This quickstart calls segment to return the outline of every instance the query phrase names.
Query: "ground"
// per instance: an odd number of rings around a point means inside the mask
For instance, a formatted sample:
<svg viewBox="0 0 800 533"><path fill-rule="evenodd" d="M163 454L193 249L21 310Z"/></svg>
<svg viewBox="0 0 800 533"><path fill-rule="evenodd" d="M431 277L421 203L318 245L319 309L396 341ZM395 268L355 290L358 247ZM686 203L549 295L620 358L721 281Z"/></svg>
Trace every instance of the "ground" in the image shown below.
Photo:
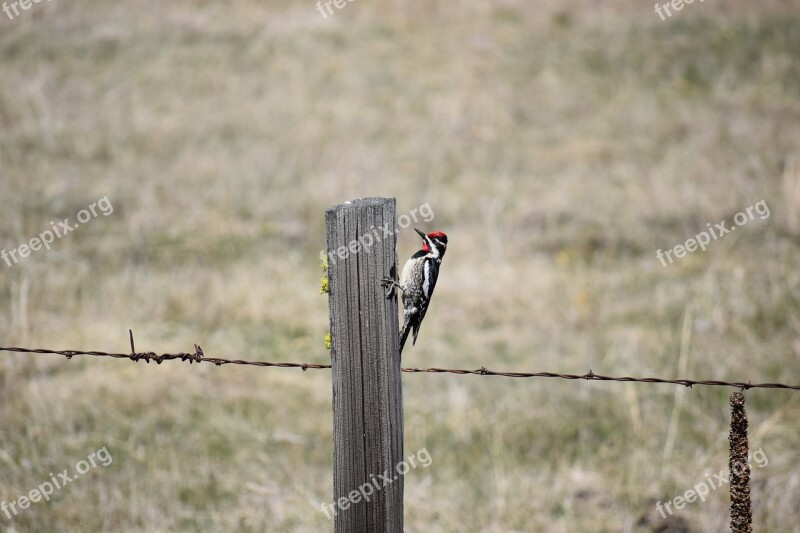
<svg viewBox="0 0 800 533"><path fill-rule="evenodd" d="M0 247L12 250L91 205L112 205L51 245L9 265L0 260L0 345L127 351L130 327L141 350L190 351L199 343L208 356L326 363L327 298L319 293L319 253L325 246L324 209L354 197L396 196L399 215L428 203L435 216L420 229L446 231L450 241L435 296L416 346L405 350L404 365L473 368L800 383L800 5L796 2L693 2L663 21L650 5L633 2L465 1L348 2L324 19L313 1L154 2L39 2L12 20L0 13ZM321 507L333 494L330 372L125 361L0 353L0 502L11 502L105 446L112 459L10 519L0 512L0 529L11 531L330 531ZM663 519L655 509L727 467L730 389L406 373L404 383L406 456L425 447L433 462L406 477L406 532L721 531L729 519L727 486ZM800 531L800 392L755 390L747 392L751 450L762 450L769 463L753 465L752 498L756 531ZM750 208L755 217L701 249L663 263L657 255ZM398 241L401 261L420 244L410 227Z"/></svg>

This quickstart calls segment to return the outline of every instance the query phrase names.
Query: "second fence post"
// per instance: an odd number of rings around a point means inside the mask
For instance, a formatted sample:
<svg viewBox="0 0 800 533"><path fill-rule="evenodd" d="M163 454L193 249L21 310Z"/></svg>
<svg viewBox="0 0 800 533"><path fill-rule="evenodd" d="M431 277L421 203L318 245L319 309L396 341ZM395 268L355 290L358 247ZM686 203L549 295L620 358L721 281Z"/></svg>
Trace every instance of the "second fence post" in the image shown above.
<svg viewBox="0 0 800 533"><path fill-rule="evenodd" d="M394 270L396 259L395 199L370 198L357 200L329 208L326 213L333 392L334 455L333 508L334 531L338 533L363 532L403 532L403 478L396 469L403 459L403 423L401 374L398 350L398 320L396 298L386 299L380 280Z"/></svg>

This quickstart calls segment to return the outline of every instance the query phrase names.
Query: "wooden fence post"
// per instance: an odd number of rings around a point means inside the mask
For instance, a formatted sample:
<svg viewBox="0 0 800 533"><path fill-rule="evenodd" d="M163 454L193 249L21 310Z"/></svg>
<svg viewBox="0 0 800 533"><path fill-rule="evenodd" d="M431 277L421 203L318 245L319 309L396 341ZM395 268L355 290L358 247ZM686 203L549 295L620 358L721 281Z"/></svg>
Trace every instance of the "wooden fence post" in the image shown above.
<svg viewBox="0 0 800 533"><path fill-rule="evenodd" d="M396 298L387 299L380 282L396 265L395 199L369 198L349 202L329 208L326 212L333 393L334 483L333 521L335 533L366 532L403 532L403 477L394 469L403 459L403 417L397 305Z"/></svg>

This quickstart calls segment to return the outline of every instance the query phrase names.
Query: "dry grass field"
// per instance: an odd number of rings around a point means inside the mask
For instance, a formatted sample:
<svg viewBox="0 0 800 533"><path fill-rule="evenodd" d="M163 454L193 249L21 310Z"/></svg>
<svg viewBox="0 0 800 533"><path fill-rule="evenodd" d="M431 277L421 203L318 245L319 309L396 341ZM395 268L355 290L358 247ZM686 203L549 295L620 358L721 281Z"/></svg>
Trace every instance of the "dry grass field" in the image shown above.
<svg viewBox="0 0 800 533"><path fill-rule="evenodd" d="M325 207L361 196L396 196L399 215L428 202L436 217L422 228L446 231L451 243L419 341L403 358L408 365L713 379L800 382L800 2L697 1L662 22L651 5L624 0L560 2L546 0L350 2L325 20L312 0L117 2L53 0L36 4L11 21L0 11L0 248L13 249L106 196L113 209L9 267L0 259L0 345L126 351L131 327L140 350L187 351L199 343L208 355L326 363L327 299L318 293ZM105 446L112 458L11 519L0 513L1 532L326 531L333 527L319 508L332 497L330 372L123 361L0 353L0 502L11 502ZM663 520L655 508L727 467L728 389L405 374L405 455L425 447L433 463L406 476L405 521L408 532L723 532L729 516L727 486ZM747 393L751 448L763 450L769 464L753 469L752 493L755 531L800 532L800 392L754 390ZM770 212L664 267L657 255L762 200ZM398 241L401 261L419 244L410 229Z"/></svg>

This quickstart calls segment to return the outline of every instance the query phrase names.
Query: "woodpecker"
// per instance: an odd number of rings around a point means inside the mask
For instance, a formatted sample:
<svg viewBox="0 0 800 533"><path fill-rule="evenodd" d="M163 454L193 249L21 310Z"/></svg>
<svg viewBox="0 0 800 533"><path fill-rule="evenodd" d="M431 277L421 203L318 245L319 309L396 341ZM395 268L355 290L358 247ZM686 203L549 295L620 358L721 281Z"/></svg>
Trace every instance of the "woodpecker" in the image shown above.
<svg viewBox="0 0 800 533"><path fill-rule="evenodd" d="M446 251L448 239L444 233L437 231L426 234L415 227L416 232L422 237L422 247L405 264L398 283L393 280L385 279L384 281L400 289L404 308L404 318L400 341L400 355L409 334L413 330L413 344L415 344L420 327L428 308L436 283L441 263Z"/></svg>

